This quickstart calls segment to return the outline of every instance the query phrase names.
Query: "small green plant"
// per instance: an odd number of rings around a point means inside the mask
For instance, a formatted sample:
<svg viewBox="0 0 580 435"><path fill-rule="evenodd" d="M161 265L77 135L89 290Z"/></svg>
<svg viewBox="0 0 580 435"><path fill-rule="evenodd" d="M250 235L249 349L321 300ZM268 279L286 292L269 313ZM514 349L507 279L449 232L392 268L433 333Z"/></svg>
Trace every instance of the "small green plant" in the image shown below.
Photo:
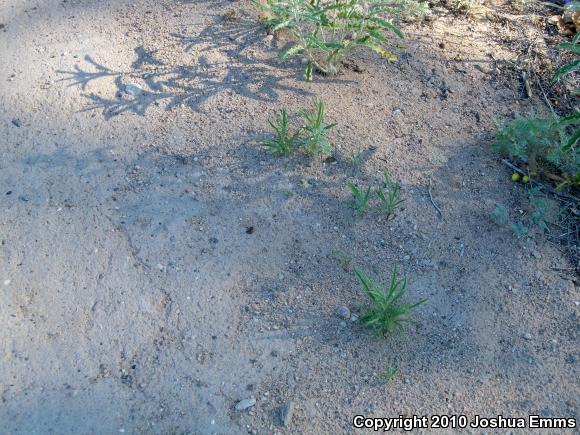
<svg viewBox="0 0 580 435"><path fill-rule="evenodd" d="M387 384L396 376L398 372L398 368L393 367L386 365L381 375L383 381Z"/></svg>
<svg viewBox="0 0 580 435"><path fill-rule="evenodd" d="M361 152L353 152L348 156L350 164L351 164L354 168L358 170L362 166L363 162L363 153Z"/></svg>
<svg viewBox="0 0 580 435"><path fill-rule="evenodd" d="M383 175L385 180L384 185L384 189L380 186L375 192L380 202L378 209L387 215L387 218L391 216L394 212L404 201L401 197L398 184L391 181L389 174L387 170L385 170Z"/></svg>
<svg viewBox="0 0 580 435"><path fill-rule="evenodd" d="M387 286L382 282L378 284L366 273L355 267L355 275L361 286L365 292L371 299L371 304L365 307L362 312L360 319L365 325L374 329L375 333L379 336L384 336L390 333L397 332L402 332L403 328L406 323L413 323L408 317L411 311L426 301L425 299L412 304L405 300L407 282L407 278L398 279L396 263L394 262L389 285Z"/></svg>
<svg viewBox="0 0 580 435"><path fill-rule="evenodd" d="M347 186L351 191L354 197L351 203L352 207L360 214L366 213L371 198L375 198L378 204L374 209L386 215L388 220L405 200L401 197L399 185L391 181L388 171L386 169L383 174L384 178L383 185L373 190L371 185L364 190L351 182L347 182ZM375 195L370 195L372 190Z"/></svg>
<svg viewBox="0 0 580 435"><path fill-rule="evenodd" d="M329 141L327 136L329 131L337 125L335 124L327 124L324 120L324 102L320 100L315 103L314 109L307 111L302 111L301 115L305 122L305 124L302 128L305 133L305 136L303 140L303 146L305 146L306 152L312 155L317 155L328 156L332 154L332 146Z"/></svg>
<svg viewBox="0 0 580 435"><path fill-rule="evenodd" d="M318 0L267 0L265 4L258 1L253 2L265 15L264 23L273 31L287 30L295 38L295 44L280 54L281 60L300 55L307 59L307 63L304 74L306 80L311 81L315 69L324 74L336 74L342 61L357 47L364 47L372 50L391 61L396 60L396 56L389 50L395 46L386 34L391 34L403 40L404 36L399 28L392 24L386 17L396 15L401 6L408 2L376 0L336 0L329 2Z"/></svg>
<svg viewBox="0 0 580 435"><path fill-rule="evenodd" d="M261 140L260 144L269 150L273 155L288 156L299 148L303 148L305 152L311 155L317 155L328 156L332 154L332 146L328 138L328 132L337 125L325 123L324 116L324 112L325 108L322 100L317 100L312 111L301 111L300 114L305 123L292 131L286 107L282 109L278 118L273 120L269 118L268 122L273 130L273 137Z"/></svg>
<svg viewBox="0 0 580 435"><path fill-rule="evenodd" d="M362 214L366 211L367 205L371 195L371 188L370 186L364 191L360 189L356 185L349 181L347 185L353 194L354 198L351 204L354 209L360 214Z"/></svg>
<svg viewBox="0 0 580 435"><path fill-rule="evenodd" d="M509 214L507 208L501 204L496 204L496 205L491 215L493 220L496 224L500 226L504 226L508 224L509 222Z"/></svg>
<svg viewBox="0 0 580 435"><path fill-rule="evenodd" d="M269 119L268 122L274 131L274 138L262 139L261 143L265 148L269 149L271 153L275 155L288 156L295 150L299 143L298 140L300 133L300 129L298 129L292 133L290 131L288 117L286 108L282 108L280 115L276 120Z"/></svg>

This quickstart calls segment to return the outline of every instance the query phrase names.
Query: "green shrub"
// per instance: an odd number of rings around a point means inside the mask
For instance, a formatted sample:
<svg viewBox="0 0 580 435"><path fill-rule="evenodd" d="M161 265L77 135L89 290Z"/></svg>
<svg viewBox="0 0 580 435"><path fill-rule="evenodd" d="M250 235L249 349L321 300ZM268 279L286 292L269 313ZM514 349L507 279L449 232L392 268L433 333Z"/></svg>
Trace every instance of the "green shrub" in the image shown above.
<svg viewBox="0 0 580 435"><path fill-rule="evenodd" d="M364 324L374 329L375 333L380 336L395 332L401 332L405 323L412 323L408 316L412 310L426 301L425 299L419 301L413 304L406 301L405 296L407 284L406 278L399 279L397 275L397 269L396 264L394 262L389 285L387 287L382 281L379 285L367 274L359 269L355 268L355 274L360 284L365 292L371 299L371 304L365 307L362 312L360 319Z"/></svg>
<svg viewBox="0 0 580 435"><path fill-rule="evenodd" d="M570 184L577 184L576 180L580 173L580 154L575 146L570 146L572 138L568 131L571 121L567 118L550 117L546 118L539 118L534 113L525 117L517 116L514 120L498 124L498 129L494 144L497 150L506 154L511 158L526 163L530 176L535 177L541 168L549 178L560 181L560 188Z"/></svg>
<svg viewBox="0 0 580 435"><path fill-rule="evenodd" d="M396 16L399 9L410 2L371 0L335 0L331 1L311 0L267 0L265 4L254 0L255 5L266 14L265 23L273 32L285 29L294 37L296 43L279 55L282 60L299 55L307 59L307 63L304 74L306 80L311 81L315 69L324 74L337 74L342 61L357 47L364 47L372 50L391 61L396 60L396 56L390 51L392 47L397 47L388 35L393 35L400 39L405 38L401 30L390 22L386 16Z"/></svg>

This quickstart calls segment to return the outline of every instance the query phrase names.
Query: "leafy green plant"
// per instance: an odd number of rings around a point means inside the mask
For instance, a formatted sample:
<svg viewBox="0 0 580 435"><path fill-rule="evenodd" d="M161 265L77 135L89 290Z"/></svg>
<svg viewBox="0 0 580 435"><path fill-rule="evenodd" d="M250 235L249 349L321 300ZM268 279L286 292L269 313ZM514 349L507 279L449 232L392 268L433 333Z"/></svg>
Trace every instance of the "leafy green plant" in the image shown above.
<svg viewBox="0 0 580 435"><path fill-rule="evenodd" d="M576 184L580 170L580 154L575 146L570 146L572 138L568 132L571 121L567 118L559 118L555 116L547 118L539 118L535 114L531 114L526 117L517 116L514 120L498 124L498 130L496 134L495 147L498 151L506 154L511 158L521 161L527 165L527 169L531 177L535 177L541 168L546 177L560 183L559 188L572 184Z"/></svg>
<svg viewBox="0 0 580 435"><path fill-rule="evenodd" d="M313 109L309 111L302 111L301 115L305 122L305 124L302 128L305 134L305 136L302 141L307 153L314 155L319 155L328 156L332 154L332 146L329 141L327 136L329 131L337 125L335 124L327 124L324 120L324 112L325 108L323 100L319 100L315 104Z"/></svg>
<svg viewBox="0 0 580 435"><path fill-rule="evenodd" d="M426 301L425 299L419 301L415 303L410 303L405 300L407 282L406 278L399 279L397 275L397 269L396 264L394 262L389 285L387 287L382 281L379 285L366 273L355 267L355 275L361 286L365 292L371 299L371 304L365 307L362 312L360 319L365 325L373 328L377 335L382 336L394 332L401 332L405 323L413 323L408 317L411 311Z"/></svg>
<svg viewBox="0 0 580 435"><path fill-rule="evenodd" d="M391 216L394 212L404 201L401 197L398 184L391 181L389 174L386 169L383 174L385 180L384 185L384 189L380 186L375 192L380 202L378 209L387 215L387 218Z"/></svg>
<svg viewBox="0 0 580 435"><path fill-rule="evenodd" d="M381 375L382 378L385 383L388 383L395 377L399 370L398 368L393 367L386 365Z"/></svg>
<svg viewBox="0 0 580 435"><path fill-rule="evenodd" d="M360 189L355 185L348 180L347 185L353 194L354 198L352 202L352 206L357 212L361 214L366 211L367 205L371 195L371 188L370 186L364 191Z"/></svg>
<svg viewBox="0 0 580 435"><path fill-rule="evenodd" d="M311 81L315 69L324 74L336 74L342 61L357 47L366 47L393 62L397 57L389 50L395 45L385 33L403 39L404 35L399 28L392 24L386 17L395 15L401 1L369 0L335 0L331 1L311 0L266 0L265 4L255 0L254 4L266 15L264 22L273 32L287 30L295 38L295 44L280 54L280 59L287 59L294 56L301 56L308 59L304 74L306 80Z"/></svg>
<svg viewBox="0 0 580 435"><path fill-rule="evenodd" d="M272 138L263 139L261 143L265 148L269 149L271 153L275 155L288 156L294 151L299 144L300 129L298 129L293 133L290 132L288 117L286 108L282 108L280 115L276 120L269 119L268 122L274 131L274 137Z"/></svg>
<svg viewBox="0 0 580 435"><path fill-rule="evenodd" d="M577 107L576 107L571 115L567 116L560 121L563 126L574 125L574 131L562 149L567 152L568 150L575 146L580 138L580 112ZM580 70L580 58L578 58L573 61L557 69L552 76L552 81L555 82L572 73ZM573 53L580 56L580 33L577 33L574 37L571 43L562 43L558 45L559 48ZM580 3L578 2L571 2L573 3L567 6L574 6L578 11ZM573 92L576 96L580 93L577 89Z"/></svg>

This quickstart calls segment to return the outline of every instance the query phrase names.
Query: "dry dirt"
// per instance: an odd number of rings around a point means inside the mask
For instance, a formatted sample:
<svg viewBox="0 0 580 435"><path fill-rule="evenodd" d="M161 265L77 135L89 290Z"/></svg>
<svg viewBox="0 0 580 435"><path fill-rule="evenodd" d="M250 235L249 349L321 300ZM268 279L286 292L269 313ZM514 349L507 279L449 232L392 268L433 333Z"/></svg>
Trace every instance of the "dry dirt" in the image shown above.
<svg viewBox="0 0 580 435"><path fill-rule="evenodd" d="M344 73L333 78L317 77L313 83L302 82L300 61L279 62L276 56L285 41L267 36L250 1L140 0L3 0L0 5L0 155L0 433L33 433L351 433L354 414L381 416L444 414L578 417L578 290L573 277L560 270L572 267L559 248L534 232L520 239L489 220L495 203L505 203L516 217L525 206L525 194L490 148L494 118L547 109L539 95L527 100L520 80L498 70L497 61L516 57L504 40L539 32L531 21L484 18L474 20L442 14L433 22L404 24L408 47L393 64L366 52L356 53ZM351 272L354 265L386 278L394 260L409 278L409 300L427 298L405 335L378 339L356 321L340 322L335 308L345 305L354 311L367 301ZM265 132L266 120L284 106L295 113L318 97L325 99L329 120L338 124L332 134L336 163L299 156L274 158L256 144L255 137ZM406 204L390 222L373 212L359 217L346 204L348 179L362 185L377 183L386 167L401 185ZM280 423L279 408L292 401L296 408L287 428ZM251 409L235 411L236 402L253 396L257 402ZM400 370L388 385L380 376L386 365ZM136 97L126 91L128 84L138 83L145 91ZM349 156L360 152L360 166L353 165Z"/></svg>

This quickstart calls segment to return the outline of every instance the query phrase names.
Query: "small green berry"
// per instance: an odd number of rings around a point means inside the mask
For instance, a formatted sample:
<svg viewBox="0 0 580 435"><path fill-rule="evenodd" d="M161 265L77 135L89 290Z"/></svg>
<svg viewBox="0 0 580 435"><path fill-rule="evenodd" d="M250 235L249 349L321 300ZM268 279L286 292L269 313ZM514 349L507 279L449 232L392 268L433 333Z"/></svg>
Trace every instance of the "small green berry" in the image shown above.
<svg viewBox="0 0 580 435"><path fill-rule="evenodd" d="M511 180L514 182L516 182L520 180L520 174L519 174L515 172L514 172L511 177Z"/></svg>

